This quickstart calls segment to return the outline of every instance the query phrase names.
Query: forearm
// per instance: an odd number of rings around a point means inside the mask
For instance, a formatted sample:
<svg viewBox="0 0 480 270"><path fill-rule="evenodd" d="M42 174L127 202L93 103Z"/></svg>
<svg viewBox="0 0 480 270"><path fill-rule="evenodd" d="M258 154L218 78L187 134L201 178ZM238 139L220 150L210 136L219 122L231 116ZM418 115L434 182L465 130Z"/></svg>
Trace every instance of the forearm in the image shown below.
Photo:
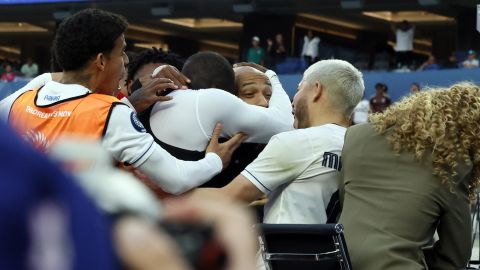
<svg viewBox="0 0 480 270"><path fill-rule="evenodd" d="M176 159L158 146L156 148L152 155L142 164L137 168L145 174L165 191L174 194L181 194L208 181L222 170L222 162L217 154L208 153L204 159L197 161L184 161Z"/></svg>
<svg viewBox="0 0 480 270"><path fill-rule="evenodd" d="M226 108L220 121L224 126L225 134L232 135L238 132L245 132L248 136L247 142L260 143L267 143L271 137L279 133L293 129L293 119L292 110L288 96L285 92L275 73L269 70L265 73L269 78L272 84L272 97L268 108L261 107L247 104L239 100L235 101L230 99L225 99L223 103L223 108ZM231 111L237 112L232 116Z"/></svg>
<svg viewBox="0 0 480 270"><path fill-rule="evenodd" d="M269 70L265 73L268 77L272 85L272 94L271 98L269 102L269 106L268 110L274 111L281 120L288 124L294 125L293 124L292 106L288 95L285 91L278 77L274 72Z"/></svg>

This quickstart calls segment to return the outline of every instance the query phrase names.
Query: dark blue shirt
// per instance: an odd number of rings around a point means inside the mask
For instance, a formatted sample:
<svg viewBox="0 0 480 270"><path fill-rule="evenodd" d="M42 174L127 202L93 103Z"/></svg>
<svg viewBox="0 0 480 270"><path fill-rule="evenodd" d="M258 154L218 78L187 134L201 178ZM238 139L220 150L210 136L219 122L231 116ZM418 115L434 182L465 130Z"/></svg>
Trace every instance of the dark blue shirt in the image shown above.
<svg viewBox="0 0 480 270"><path fill-rule="evenodd" d="M104 218L89 199L70 177L66 175L47 159L24 143L4 125L0 123L0 265L0 269L90 269L113 269L114 255L109 226ZM53 260L46 260L50 257L47 251L57 255Z"/></svg>

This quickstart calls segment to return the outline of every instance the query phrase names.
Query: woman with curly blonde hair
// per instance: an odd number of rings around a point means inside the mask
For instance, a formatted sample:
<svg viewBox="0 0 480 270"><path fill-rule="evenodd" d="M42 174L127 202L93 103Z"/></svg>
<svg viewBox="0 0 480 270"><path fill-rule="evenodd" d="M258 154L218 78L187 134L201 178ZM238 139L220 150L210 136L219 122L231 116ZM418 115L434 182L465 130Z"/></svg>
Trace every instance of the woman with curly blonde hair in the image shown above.
<svg viewBox="0 0 480 270"><path fill-rule="evenodd" d="M343 211L339 222L345 225L345 235L354 269L364 270L456 269L465 268L471 253L471 233L469 199L474 198L475 189L480 182L480 87L469 83L460 83L448 88L432 89L407 97L381 114L375 114L370 117L370 123L349 128L346 135L342 156L343 168ZM440 239L432 246L428 246L436 230Z"/></svg>

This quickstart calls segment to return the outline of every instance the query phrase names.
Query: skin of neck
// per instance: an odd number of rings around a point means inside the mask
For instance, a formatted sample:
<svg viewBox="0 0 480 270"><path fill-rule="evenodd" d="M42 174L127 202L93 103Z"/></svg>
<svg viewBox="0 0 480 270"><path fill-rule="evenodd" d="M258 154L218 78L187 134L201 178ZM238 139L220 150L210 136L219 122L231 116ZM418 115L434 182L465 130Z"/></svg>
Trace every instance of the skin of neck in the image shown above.
<svg viewBox="0 0 480 270"><path fill-rule="evenodd" d="M350 124L349 120L344 117L343 114L333 110L319 110L316 112L312 112L310 115L310 126L314 127L315 126L319 126L327 124L336 124L341 126L348 127Z"/></svg>
<svg viewBox="0 0 480 270"><path fill-rule="evenodd" d="M65 84L76 84L81 85L87 88L93 92L96 92L99 84L99 76L90 70L90 69L85 68L77 71L63 71L60 79L59 82Z"/></svg>

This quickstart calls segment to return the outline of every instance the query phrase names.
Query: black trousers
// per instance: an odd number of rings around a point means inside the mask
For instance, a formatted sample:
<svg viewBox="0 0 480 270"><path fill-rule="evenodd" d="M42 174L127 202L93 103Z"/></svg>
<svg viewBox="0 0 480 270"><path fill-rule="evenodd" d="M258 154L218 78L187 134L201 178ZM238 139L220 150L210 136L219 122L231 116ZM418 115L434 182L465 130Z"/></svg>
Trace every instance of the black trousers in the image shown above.
<svg viewBox="0 0 480 270"><path fill-rule="evenodd" d="M400 52L396 52L396 65L397 67L401 67L405 66L410 67L412 63L413 54L412 51L398 51Z"/></svg>

